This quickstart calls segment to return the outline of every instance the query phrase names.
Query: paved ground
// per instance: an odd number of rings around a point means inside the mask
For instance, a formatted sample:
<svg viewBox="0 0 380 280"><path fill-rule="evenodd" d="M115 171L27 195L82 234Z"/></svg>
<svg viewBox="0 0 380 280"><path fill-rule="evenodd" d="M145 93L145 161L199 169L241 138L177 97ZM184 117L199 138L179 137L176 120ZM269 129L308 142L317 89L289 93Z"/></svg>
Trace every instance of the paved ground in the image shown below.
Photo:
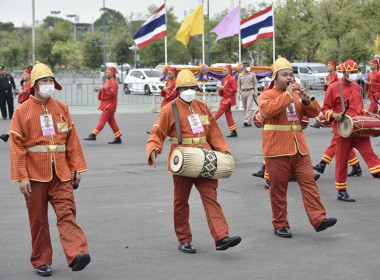
<svg viewBox="0 0 380 280"><path fill-rule="evenodd" d="M317 234L309 223L304 210L299 189L297 183L290 183L288 197L288 215L293 235L293 239L280 239L273 234L271 223L271 212L268 193L264 188L264 181L250 175L260 168L262 160L261 151L260 130L256 128L242 128L242 112L233 112L238 125L239 138L227 139L237 166L231 178L219 181L219 199L230 226L230 235L242 235L242 241L239 246L223 252L216 251L208 229L203 207L195 188L190 198L193 241L198 253L191 255L182 254L177 248L176 238L173 230L172 209L173 188L170 174L165 171L168 141L155 169L147 165L145 146L150 128L158 114L144 113L118 114L116 118L124 134L122 145L108 145L107 141L113 140L112 133L108 125L95 142L82 142L89 169L83 176L79 189L75 191L78 222L87 235L92 261L84 271L73 273L67 266L58 237L53 210L49 208L52 239L54 248L53 279L60 279L202 279L249 279L320 280L379 279L379 244L377 237L380 231L379 215L380 209L380 181L372 178L362 160L363 177L349 179L349 193L358 200L354 203L337 202L333 166L328 166L325 173L318 182L323 202L330 216L338 217L338 225ZM0 221L0 280L40 279L29 263L30 245L30 235L24 199L20 193L16 184L10 183L9 168L9 145L1 142L0 147L1 168L0 173L2 184L0 191L1 216ZM307 128L306 132L314 163L318 162L332 135L330 129ZM90 114L90 108L87 114L73 116L78 128L81 139L89 134L98 120L98 115ZM0 132L6 132L10 124L9 120L0 122ZM379 139L372 138L375 153L380 154ZM219 122L224 133L228 134L226 121L223 116Z"/></svg>

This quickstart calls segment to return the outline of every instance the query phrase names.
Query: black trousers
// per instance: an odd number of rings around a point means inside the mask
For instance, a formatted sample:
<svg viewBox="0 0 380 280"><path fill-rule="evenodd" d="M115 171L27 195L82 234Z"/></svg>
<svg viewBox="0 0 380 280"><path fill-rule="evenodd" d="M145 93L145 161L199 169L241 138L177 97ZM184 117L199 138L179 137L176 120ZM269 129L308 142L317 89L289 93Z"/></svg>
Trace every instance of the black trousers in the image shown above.
<svg viewBox="0 0 380 280"><path fill-rule="evenodd" d="M2 118L5 119L7 118L7 105L8 107L9 119L11 119L13 115L14 109L14 101L13 94L8 92L9 93L2 93L4 92L0 93L0 106Z"/></svg>

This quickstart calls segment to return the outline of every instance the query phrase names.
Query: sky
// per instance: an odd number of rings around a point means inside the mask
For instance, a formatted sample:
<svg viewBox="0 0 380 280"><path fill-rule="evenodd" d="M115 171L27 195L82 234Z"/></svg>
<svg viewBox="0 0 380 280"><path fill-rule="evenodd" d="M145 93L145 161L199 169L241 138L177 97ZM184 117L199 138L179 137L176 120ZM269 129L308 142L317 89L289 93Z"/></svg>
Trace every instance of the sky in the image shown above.
<svg viewBox="0 0 380 280"><path fill-rule="evenodd" d="M65 15L72 14L79 15L79 22L84 23L91 23L100 17L101 13L100 9L103 8L103 2L105 2L105 7L117 10L125 16L129 16L132 12L136 14L140 13L143 17L143 19L147 19L148 12L147 8L153 4L158 7L165 2L162 0L34 0L35 4L35 18L37 22L42 20L48 16L52 16L51 11L60 11L60 18L70 19ZM0 22L13 22L16 27L20 27L24 24L30 26L32 22L32 0L0 0L1 13L0 14ZM195 9L201 4L201 0L166 0L167 7L174 7L174 11L180 21L184 19L185 11L189 12ZM230 10L239 4L239 0L209 0L210 17L226 9ZM243 7L249 4L257 4L266 0L240 0L240 6ZM206 15L207 13L207 0L204 0L204 9ZM265 2L271 3L270 0Z"/></svg>

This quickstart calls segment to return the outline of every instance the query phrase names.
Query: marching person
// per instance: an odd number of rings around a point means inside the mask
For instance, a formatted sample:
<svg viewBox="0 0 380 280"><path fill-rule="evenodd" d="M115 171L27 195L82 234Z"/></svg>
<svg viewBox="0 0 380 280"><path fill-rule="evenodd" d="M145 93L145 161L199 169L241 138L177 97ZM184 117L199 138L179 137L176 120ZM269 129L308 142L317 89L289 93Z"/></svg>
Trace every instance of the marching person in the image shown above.
<svg viewBox="0 0 380 280"><path fill-rule="evenodd" d="M359 85L355 82L357 78L358 66L355 61L350 59L343 63L343 78L337 83L333 83L327 90L322 111L328 121L332 121L334 135L338 134L337 125L343 118L342 113L346 110L346 115L353 117L358 115L377 116L367 111L363 106L364 102L361 93ZM338 191L337 199L346 202L355 202L354 198L348 195L347 190L347 163L350 151L355 147L362 156L374 178L379 178L380 172L380 160L374 152L372 148L371 142L369 137L349 137L345 138L339 135L337 139L335 155L336 156L335 169L335 184ZM346 104L345 100L349 100L349 106ZM341 85L342 91L340 89Z"/></svg>
<svg viewBox="0 0 380 280"><path fill-rule="evenodd" d="M226 137L236 137L238 136L237 132L237 128L232 115L231 107L236 105L236 97L235 95L237 91L237 83L236 79L232 75L232 70L231 65L226 65L223 69L223 73L225 77L222 80L222 86L219 87L218 94L223 98L220 102L220 106L217 112L215 113L214 118L216 121L224 112L226 117L226 118L231 134Z"/></svg>
<svg viewBox="0 0 380 280"><path fill-rule="evenodd" d="M48 218L48 202L54 208L57 218L57 224L60 240L69 266L74 272L84 269L90 261L86 237L76 221L76 208L73 193L73 188L78 185L81 179L81 173L88 170L74 123L71 118L67 105L52 97L55 89L61 90L61 86L57 83L51 70L47 65L37 62L31 73L31 84L30 97L16 108L10 129L10 144L11 178L12 182L18 182L20 191L24 195L28 211L32 241L32 251L30 260L37 273L42 276L50 276L53 253L50 238Z"/></svg>
<svg viewBox="0 0 380 280"><path fill-rule="evenodd" d="M165 105L169 103L173 100L178 96L178 94L176 90L176 68L172 67L169 67L167 71L167 75L169 79L166 83L165 87L163 87L160 93L163 98L162 105L161 103L161 108L165 106Z"/></svg>
<svg viewBox="0 0 380 280"><path fill-rule="evenodd" d="M331 84L338 81L338 76L336 70L336 62L334 61L329 61L327 65L327 69L329 73L326 78L323 89L324 89L325 93L327 89L330 85ZM320 126L316 121L314 124L310 125L310 127L319 128L320 128Z"/></svg>
<svg viewBox="0 0 380 280"><path fill-rule="evenodd" d="M305 208L308 217L311 224L318 233L332 226L337 222L336 218L327 218L325 209L321 201L318 188L314 180L310 154L306 141L304 133L301 128L301 121L303 116L312 117L316 117L320 111L320 107L318 101L310 101L306 94L300 92L308 93L305 88L293 84L293 72L291 64L285 58L279 57L272 66L272 88L262 93L259 102L259 109L263 119L264 128L262 132L262 149L268 171L270 175L270 186L269 190L272 209L272 222L275 234L280 237L288 238L292 237L287 216L287 197L288 181L291 174L294 175L300 187ZM291 105L292 110L288 110ZM295 115L292 111L296 111Z"/></svg>
<svg viewBox="0 0 380 280"><path fill-rule="evenodd" d="M117 124L114 116L116 111L117 105L118 89L118 85L116 81L116 68L112 67L108 67L106 70L106 75L107 81L105 81L102 87L98 91L98 99L100 102L99 108L102 112L100 119L97 126L90 135L86 138L84 140L96 141L96 137L101 131L104 127L107 121L114 133L114 139L112 142L108 142L108 144L121 144L122 142L121 138L122 134Z"/></svg>
<svg viewBox="0 0 380 280"><path fill-rule="evenodd" d="M380 78L379 65L378 60L374 59L370 61L370 67L371 71L368 75L368 81L364 80L365 84L365 88L367 92L367 96L370 100L370 103L368 111L375 114L378 114L378 104L377 102L380 98Z"/></svg>
<svg viewBox="0 0 380 280"><path fill-rule="evenodd" d="M257 79L255 73L250 70L250 61L244 61L243 64L244 68L243 72L239 74L237 82L238 90L237 89L238 95L238 100L242 100L244 111L245 116L244 121L244 126L247 127L252 126L252 118L251 114L252 110L253 98L257 97L258 93L257 86Z"/></svg>
<svg viewBox="0 0 380 280"><path fill-rule="evenodd" d="M323 174L327 164L330 164L335 155L337 141L340 136L337 132L337 130L332 130L334 134L328 147L325 151L319 163L313 166L313 169L322 174ZM351 172L346 175L349 177L358 176L362 176L362 171L360 166L359 159L356 155L354 149L351 149L349 153L348 162L348 163L352 168ZM339 76L343 77L343 66L344 65L340 64L337 69L339 77Z"/></svg>
<svg viewBox="0 0 380 280"><path fill-rule="evenodd" d="M20 104L24 102L29 96L29 91L31 87L31 70L28 66L28 68L24 70L23 77L22 81L23 81L21 94L18 97L18 101ZM7 142L9 138L9 132L8 134L4 134L0 135L0 139L1 139L5 142Z"/></svg>
<svg viewBox="0 0 380 280"><path fill-rule="evenodd" d="M11 75L6 72L6 68L4 66L0 66L0 106L2 117L5 121L9 115L9 119L12 119L13 114L14 110L14 105L12 89L15 91L15 94L19 94L15 84L14 79ZM8 115L7 112L7 106L8 108Z"/></svg>
<svg viewBox="0 0 380 280"><path fill-rule="evenodd" d="M156 159L158 155L162 153L164 140L167 136L172 137L172 144L169 152L168 163L168 170L170 170L170 156L174 149L179 146L179 139L182 139L182 146L187 147L202 147L209 150L214 149L220 152L226 153L230 153L228 146L215 119L214 119L205 102L195 98L196 92L198 88L197 82L192 72L188 70L183 70L178 73L176 84L176 89L179 95L171 104L163 107L152 129L147 145L148 164L156 167ZM205 211L210 232L215 242L216 250L226 250L239 244L242 239L238 236L230 237L227 222L221 207L217 201L217 195L218 179L193 178L173 174L174 188L174 228L179 242L178 249L185 253L196 253L196 249L192 244L192 235L189 222L189 206L188 201L193 184L198 189ZM177 112L180 130L180 134L177 132L173 107L177 107ZM200 125L194 126L191 120L194 116L200 120Z"/></svg>

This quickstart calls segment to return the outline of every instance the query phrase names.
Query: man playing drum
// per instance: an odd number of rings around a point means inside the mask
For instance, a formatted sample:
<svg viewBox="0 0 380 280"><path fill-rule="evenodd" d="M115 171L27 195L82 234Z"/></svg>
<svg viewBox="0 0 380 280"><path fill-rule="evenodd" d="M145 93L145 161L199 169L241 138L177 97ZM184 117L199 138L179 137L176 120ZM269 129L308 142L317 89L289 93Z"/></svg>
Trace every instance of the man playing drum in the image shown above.
<svg viewBox="0 0 380 280"><path fill-rule="evenodd" d="M320 173L323 174L327 164L330 164L335 155L337 140L340 136L338 132L335 130L333 130L334 135L328 147L325 151L319 163L313 166L314 169ZM353 148L349 151L348 163L352 168L351 172L346 175L350 177L355 176L360 176L362 175L362 171L360 166L359 159L356 155L356 154ZM340 77L341 79L343 76L343 68L342 64L339 64L337 70ZM325 116L321 113L323 118L325 119ZM329 122L327 121L327 123L331 123Z"/></svg>
<svg viewBox="0 0 380 280"><path fill-rule="evenodd" d="M364 101L361 93L359 85L355 82L357 78L358 66L355 61L350 59L343 63L343 78L337 83L333 83L327 90L322 110L325 115L327 120L332 120L334 134L338 134L338 122L343 121L343 111L348 116L354 117L358 115L377 116L367 111L363 106ZM380 161L374 152L369 137L346 137L338 136L336 145L335 184L338 191L337 199L342 201L353 202L356 200L349 196L346 190L347 186L347 163L350 151L355 148L359 151L368 166L373 177L379 178L380 168ZM349 100L349 106L347 101L345 100ZM342 90L339 89L341 85Z"/></svg>
<svg viewBox="0 0 380 280"><path fill-rule="evenodd" d="M151 131L147 146L148 164L156 167L156 159L158 155L162 153L164 140L168 136L172 138L172 143L168 159L168 169L170 172L170 156L174 149L182 142L182 147L198 147L230 154L228 146L216 121L213 117L205 102L198 99L194 99L198 85L196 79L190 70L183 70L178 73L176 84L176 88L179 95L171 104L163 107ZM174 188L174 225L179 244L178 249L185 253L196 253L195 247L191 244L192 240L192 236L189 221L189 206L188 202L193 183L199 192L205 209L208 224L211 234L215 241L216 246L216 250L225 250L239 244L241 240L240 236L229 237L228 226L227 222L221 207L217 201L217 195L218 179L195 178L173 174ZM192 125L191 120L192 115L201 121L200 127ZM175 108L177 108L178 119L175 121ZM180 126L180 133L177 133L176 125ZM198 161L199 165L204 163Z"/></svg>
<svg viewBox="0 0 380 280"><path fill-rule="evenodd" d="M273 87L261 94L259 105L260 112L263 117L264 128L262 132L262 151L266 162L266 166L270 175L270 186L269 190L272 209L272 222L275 234L280 237L288 238L292 237L287 216L287 199L288 179L292 173L295 177L300 187L305 208L308 217L311 224L318 233L332 226L337 222L336 218L327 218L325 209L321 201L318 188L314 180L310 154L306 141L304 133L301 127L301 120L304 115L308 117L316 117L320 111L320 107L317 101L311 101L307 95L305 88L293 84L293 72L291 64L285 58L279 57L272 66L272 83ZM292 106L293 110L288 110L289 106ZM294 110L296 114L292 113Z"/></svg>

